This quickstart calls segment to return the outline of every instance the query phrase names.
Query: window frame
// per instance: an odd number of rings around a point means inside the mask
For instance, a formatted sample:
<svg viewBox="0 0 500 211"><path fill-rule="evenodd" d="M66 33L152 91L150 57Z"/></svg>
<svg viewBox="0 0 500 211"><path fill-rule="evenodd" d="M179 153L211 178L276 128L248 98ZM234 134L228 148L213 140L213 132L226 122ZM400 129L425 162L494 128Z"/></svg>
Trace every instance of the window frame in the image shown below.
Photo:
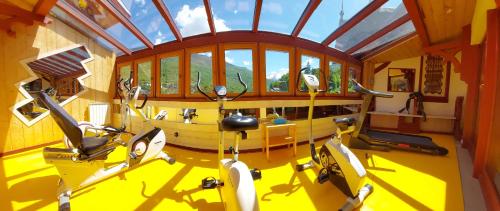
<svg viewBox="0 0 500 211"><path fill-rule="evenodd" d="M344 96L346 92L346 90L344 86L345 83L346 85L345 76L347 71L346 70L346 66L347 66L345 62L341 60L334 57L330 56L327 55L325 61L325 74L326 78L329 78L330 76L329 63L331 61L337 63L341 65L341 77L340 75L341 81L341 87L340 85L341 90L340 93L336 94L328 93L328 88L325 84L325 96ZM328 71L326 70L327 68L328 70Z"/></svg>
<svg viewBox="0 0 500 211"><path fill-rule="evenodd" d="M210 51L212 54L212 80L213 86L219 85L218 81L217 66L218 68L217 55L218 57L217 50L217 45L206 45L208 46L204 46L192 48L186 48L184 52L184 59L185 63L184 68L185 72L184 85L184 92L185 90L184 96L187 98L201 98L204 96L200 93L196 94L191 94L190 91L191 63L190 65L191 59L191 54L206 52ZM211 93L206 93L209 94L213 94Z"/></svg>
<svg viewBox="0 0 500 211"><path fill-rule="evenodd" d="M219 46L219 53L218 57L219 61L219 78L220 84L227 87L226 82L226 73L225 50L252 50L252 68L253 80L253 91L245 93L242 97L249 96L259 96L259 90L260 92L259 83L259 70L258 66L259 58L257 43L220 43ZM228 96L235 96L239 93L229 93L228 91Z"/></svg>
<svg viewBox="0 0 500 211"><path fill-rule="evenodd" d="M147 61L151 62L151 89L149 94L148 97L154 97L155 95L155 86L156 82L155 77L155 67L156 69L155 60L155 56L148 56L150 57L146 57L134 60L133 63L134 70L133 81L132 86L138 86L138 65L142 63L149 62ZM140 96L142 99L142 94ZM142 86L141 89L142 91Z"/></svg>
<svg viewBox="0 0 500 211"><path fill-rule="evenodd" d="M317 79L320 81L320 85L319 89L321 90L325 90L326 86L325 85L325 80L321 76L325 76L325 63L324 55L321 53L308 50L300 48L296 48L296 65L294 75L298 77L298 74L301 68L302 57L303 55L311 57L315 57L320 59L319 65L320 65L320 78ZM308 96L308 93L302 92L300 92L295 86L295 95L298 96ZM324 96L324 93L320 92L317 96ZM295 79L296 83L297 79ZM297 86L297 84L294 85Z"/></svg>
<svg viewBox="0 0 500 211"><path fill-rule="evenodd" d="M267 43L259 43L259 66L260 64L259 72L263 73L259 75L260 81L264 82L260 84L260 96L293 96L295 92L295 75L294 77L295 71L295 47L290 47L286 46ZM267 92L266 89L266 82L265 84L266 78L266 50L286 52L289 54L289 88L288 92Z"/></svg>
<svg viewBox="0 0 500 211"><path fill-rule="evenodd" d="M179 98L184 96L184 70L185 72L184 65L185 67L184 58L184 50L177 50L179 51L167 52L169 53L158 54L156 57L156 67L155 76L156 92L156 96L159 97L174 97ZM176 94L162 94L161 91L161 60L165 58L169 58L170 57L177 57L179 58L179 62L178 89L178 93Z"/></svg>
<svg viewBox="0 0 500 211"><path fill-rule="evenodd" d="M352 67L357 71L358 75L356 78L358 82L362 84L363 83L362 79L363 79L362 75L363 71L362 72L362 67L351 63L346 63L344 80L346 82L344 86L344 96L355 97L359 97L360 95L359 93L355 92L349 92L348 88L349 80L349 69Z"/></svg>
<svg viewBox="0 0 500 211"><path fill-rule="evenodd" d="M133 71L134 66L133 61L129 61L129 62L120 63L116 65L116 81L117 83L120 79L121 75L121 71L120 71L122 67L130 66L130 70Z"/></svg>

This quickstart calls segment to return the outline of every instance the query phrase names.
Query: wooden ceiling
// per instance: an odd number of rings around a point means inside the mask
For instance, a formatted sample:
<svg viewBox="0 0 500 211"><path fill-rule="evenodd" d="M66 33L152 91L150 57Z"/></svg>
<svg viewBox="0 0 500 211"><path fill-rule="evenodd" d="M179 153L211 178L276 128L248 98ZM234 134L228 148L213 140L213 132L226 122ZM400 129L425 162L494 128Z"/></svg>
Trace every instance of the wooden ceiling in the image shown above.
<svg viewBox="0 0 500 211"><path fill-rule="evenodd" d="M376 55L366 59L366 61L372 62L376 64L376 63L380 63L415 57L420 56L424 54L423 50L422 43L418 35L416 35L406 41L386 50L382 51Z"/></svg>
<svg viewBox="0 0 500 211"><path fill-rule="evenodd" d="M477 0L416 0L427 34L429 40L431 45L447 42L455 39L461 36L463 27L471 23L476 1ZM390 61L419 56L424 54L423 45L420 38L407 39L405 42L380 52L375 55L365 59L365 61L375 62L376 63Z"/></svg>
<svg viewBox="0 0 500 211"><path fill-rule="evenodd" d="M6 2L10 3L10 4L18 7L28 11L33 11L33 9L38 2L38 0L0 0L0 2Z"/></svg>

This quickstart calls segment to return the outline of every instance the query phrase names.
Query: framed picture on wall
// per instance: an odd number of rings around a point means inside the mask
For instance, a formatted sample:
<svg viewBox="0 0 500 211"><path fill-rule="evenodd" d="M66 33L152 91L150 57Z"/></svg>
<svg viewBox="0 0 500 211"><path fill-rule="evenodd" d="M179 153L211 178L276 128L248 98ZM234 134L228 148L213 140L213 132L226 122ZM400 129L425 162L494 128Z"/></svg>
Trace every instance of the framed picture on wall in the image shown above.
<svg viewBox="0 0 500 211"><path fill-rule="evenodd" d="M443 57L437 56L427 55L421 57L419 88L424 97L424 101L429 102L438 102L447 103L448 101L451 63L445 61Z"/></svg>
<svg viewBox="0 0 500 211"><path fill-rule="evenodd" d="M412 92L414 91L415 79L415 74L416 70L412 68L389 68L388 71L388 86L387 90L391 92Z"/></svg>

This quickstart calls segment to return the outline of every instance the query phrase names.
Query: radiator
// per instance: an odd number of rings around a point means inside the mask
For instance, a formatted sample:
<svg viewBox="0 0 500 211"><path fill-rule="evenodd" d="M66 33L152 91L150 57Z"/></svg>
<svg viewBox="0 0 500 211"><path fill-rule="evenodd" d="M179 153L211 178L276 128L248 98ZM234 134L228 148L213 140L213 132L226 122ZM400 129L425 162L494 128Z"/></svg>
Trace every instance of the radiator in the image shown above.
<svg viewBox="0 0 500 211"><path fill-rule="evenodd" d="M92 124L97 125L104 125L106 122L107 113L108 109L108 104L90 104L89 107L89 120Z"/></svg>

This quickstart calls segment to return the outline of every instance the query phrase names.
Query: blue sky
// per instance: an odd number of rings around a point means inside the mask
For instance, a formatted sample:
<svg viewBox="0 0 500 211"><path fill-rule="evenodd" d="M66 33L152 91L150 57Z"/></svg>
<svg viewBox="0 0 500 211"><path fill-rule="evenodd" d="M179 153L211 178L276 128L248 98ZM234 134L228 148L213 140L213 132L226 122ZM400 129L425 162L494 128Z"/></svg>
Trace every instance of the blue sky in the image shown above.
<svg viewBox="0 0 500 211"><path fill-rule="evenodd" d="M164 43L175 39L167 24L154 5L151 0L119 0L121 4L130 14L130 19L152 43L157 44ZM262 31L269 31L287 34L291 33L296 24L310 0L263 0L260 20L258 28ZM215 27L217 32L236 30L251 30L252 26L255 7L255 0L210 0L211 4ZM209 28L203 0L163 0L183 37L187 37L210 32ZM317 42L321 42L339 26L341 0L323 0L304 27L299 36ZM112 35L130 49L135 50L145 48L144 44L121 24L117 23L113 26L105 29ZM344 19L349 19L367 5L372 0L343 0ZM394 8L401 4L401 0L390 0L381 7L388 8ZM236 54L232 59L239 65L244 61Z"/></svg>

